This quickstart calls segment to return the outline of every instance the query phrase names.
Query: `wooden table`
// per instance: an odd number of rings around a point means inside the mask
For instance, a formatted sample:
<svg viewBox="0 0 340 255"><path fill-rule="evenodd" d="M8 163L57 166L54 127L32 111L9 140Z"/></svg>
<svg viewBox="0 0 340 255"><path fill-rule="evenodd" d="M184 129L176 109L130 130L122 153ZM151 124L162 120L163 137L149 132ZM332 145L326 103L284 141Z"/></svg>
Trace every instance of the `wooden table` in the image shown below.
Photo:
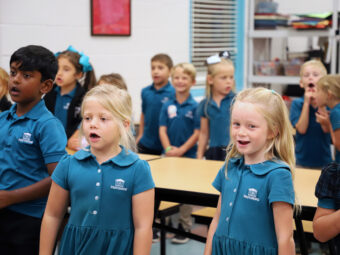
<svg viewBox="0 0 340 255"><path fill-rule="evenodd" d="M212 183L224 162L220 161L201 160L185 158L167 157L149 162L151 169L152 175L156 185L156 209L161 201L167 201L192 204L204 206L216 207L218 201L219 193L212 185ZM300 236L304 237L301 219L312 220L317 204L317 200L314 196L315 186L320 175L321 170L305 169L297 168L295 176L295 189L298 200L302 206L302 210L301 217L296 218L297 231L300 232ZM202 242L206 239L189 233L185 236ZM165 240L161 240L161 254L165 254ZM178 232L168 227L156 225L169 231Z"/></svg>
<svg viewBox="0 0 340 255"><path fill-rule="evenodd" d="M140 159L144 160L149 161L157 159L160 159L161 157L160 155L144 154L137 153L139 154L137 155L141 158ZM71 155L73 155L76 151L69 148L66 148L66 152Z"/></svg>

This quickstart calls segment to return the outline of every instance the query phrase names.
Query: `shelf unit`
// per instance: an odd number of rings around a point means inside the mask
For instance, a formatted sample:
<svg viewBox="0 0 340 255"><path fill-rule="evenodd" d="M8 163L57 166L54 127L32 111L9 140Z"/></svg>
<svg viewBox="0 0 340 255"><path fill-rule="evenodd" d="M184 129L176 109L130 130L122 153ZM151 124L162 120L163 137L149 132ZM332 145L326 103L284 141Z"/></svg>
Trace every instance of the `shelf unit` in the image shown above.
<svg viewBox="0 0 340 255"><path fill-rule="evenodd" d="M290 28L280 28L273 30L262 30L254 29L254 21L255 5L254 0L248 0L247 3L249 12L248 17L247 42L248 47L247 64L246 86L251 87L253 83L280 84L298 84L300 79L299 77L289 76L264 76L254 75L253 71L254 55L254 40L259 39L267 39L280 38L285 39L293 37L328 37L329 45L326 59L328 59L330 63L330 73L336 73L336 55L337 53L336 44L340 37L335 34L338 28L338 19L337 15L338 11L339 0L333 0L332 9L333 16L332 23L332 27L326 30L305 30L301 31Z"/></svg>

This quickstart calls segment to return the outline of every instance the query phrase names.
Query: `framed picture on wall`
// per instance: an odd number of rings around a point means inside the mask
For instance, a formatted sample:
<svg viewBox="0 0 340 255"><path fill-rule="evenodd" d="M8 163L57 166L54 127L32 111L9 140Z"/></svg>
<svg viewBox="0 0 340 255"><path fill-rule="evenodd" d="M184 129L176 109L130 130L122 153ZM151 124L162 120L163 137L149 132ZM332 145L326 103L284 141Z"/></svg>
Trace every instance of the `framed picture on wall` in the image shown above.
<svg viewBox="0 0 340 255"><path fill-rule="evenodd" d="M91 0L91 34L94 36L101 36L105 35L110 36L131 36L131 0Z"/></svg>

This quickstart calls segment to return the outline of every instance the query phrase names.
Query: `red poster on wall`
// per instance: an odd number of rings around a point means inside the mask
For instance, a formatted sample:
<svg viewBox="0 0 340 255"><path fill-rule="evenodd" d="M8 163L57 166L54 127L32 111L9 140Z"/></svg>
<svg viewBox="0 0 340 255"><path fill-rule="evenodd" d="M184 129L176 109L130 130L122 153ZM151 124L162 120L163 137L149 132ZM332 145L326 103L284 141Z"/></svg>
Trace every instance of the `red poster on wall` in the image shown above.
<svg viewBox="0 0 340 255"><path fill-rule="evenodd" d="M131 0L91 0L91 35L106 35L127 36L131 36Z"/></svg>

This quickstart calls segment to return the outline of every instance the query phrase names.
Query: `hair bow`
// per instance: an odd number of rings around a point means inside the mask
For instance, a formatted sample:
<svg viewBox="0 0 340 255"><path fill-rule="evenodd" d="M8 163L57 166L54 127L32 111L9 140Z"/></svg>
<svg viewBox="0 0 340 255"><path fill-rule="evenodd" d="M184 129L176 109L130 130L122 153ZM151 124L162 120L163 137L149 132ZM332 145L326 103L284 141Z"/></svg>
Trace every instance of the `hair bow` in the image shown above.
<svg viewBox="0 0 340 255"><path fill-rule="evenodd" d="M226 59L230 59L231 55L229 51L222 51L219 53L211 56L206 59L206 63L207 65L214 64L221 62L222 57L223 58Z"/></svg>
<svg viewBox="0 0 340 255"><path fill-rule="evenodd" d="M79 54L80 56L79 60L79 64L81 64L83 68L82 70L84 73L90 71L94 70L93 69L89 61L89 57L82 52L77 51L71 44L66 50L67 51L71 51ZM54 55L56 56L60 55L61 52L58 52Z"/></svg>

